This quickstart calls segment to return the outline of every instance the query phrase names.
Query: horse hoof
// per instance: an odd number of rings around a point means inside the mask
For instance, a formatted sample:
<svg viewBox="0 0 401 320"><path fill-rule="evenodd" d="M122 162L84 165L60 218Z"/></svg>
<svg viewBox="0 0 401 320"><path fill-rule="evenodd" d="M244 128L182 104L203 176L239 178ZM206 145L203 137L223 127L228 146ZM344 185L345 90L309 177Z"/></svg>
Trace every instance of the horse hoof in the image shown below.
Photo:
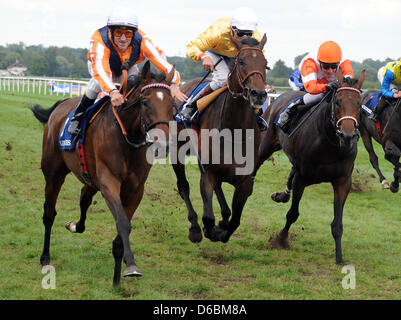
<svg viewBox="0 0 401 320"><path fill-rule="evenodd" d="M221 228L223 230L227 230L228 228L229 223L224 221L220 221L218 225L220 229Z"/></svg>
<svg viewBox="0 0 401 320"><path fill-rule="evenodd" d="M65 226L67 230L68 230L73 233L76 233L77 232L76 228L77 222L71 221L69 222L67 222Z"/></svg>
<svg viewBox="0 0 401 320"><path fill-rule="evenodd" d="M136 265L133 265L129 266L124 270L123 275L125 277L135 277L142 276L142 274L139 270Z"/></svg>
<svg viewBox="0 0 401 320"><path fill-rule="evenodd" d="M202 233L200 232L201 233L190 232L188 236L189 240L193 243L197 243L201 242L203 237L202 238Z"/></svg>
<svg viewBox="0 0 401 320"><path fill-rule="evenodd" d="M290 198L290 194L288 194L284 192L276 192L271 195L272 200L279 203L284 203L288 202Z"/></svg>
<svg viewBox="0 0 401 320"><path fill-rule="evenodd" d="M399 191L399 187L394 187L393 182L390 186L390 188L391 192L396 193Z"/></svg>
<svg viewBox="0 0 401 320"><path fill-rule="evenodd" d="M387 180L383 180L381 183L382 187L382 189L389 189L390 187L390 186Z"/></svg>

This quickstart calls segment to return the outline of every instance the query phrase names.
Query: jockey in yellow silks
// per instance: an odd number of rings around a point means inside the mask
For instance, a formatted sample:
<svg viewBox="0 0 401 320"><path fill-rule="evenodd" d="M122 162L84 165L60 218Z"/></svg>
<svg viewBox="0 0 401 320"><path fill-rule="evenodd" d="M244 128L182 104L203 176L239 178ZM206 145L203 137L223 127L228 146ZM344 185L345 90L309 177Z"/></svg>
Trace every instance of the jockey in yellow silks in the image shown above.
<svg viewBox="0 0 401 320"><path fill-rule="evenodd" d="M381 67L378 72L378 79L381 84L381 97L377 105L372 113L369 118L376 122L379 116L386 106L388 104L387 99L396 99L401 97L401 58L400 60L388 62L385 66Z"/></svg>
<svg viewBox="0 0 401 320"><path fill-rule="evenodd" d="M233 67L237 49L234 44L230 39L230 34L232 36L236 35L240 37L247 36L254 38L260 42L262 37L257 28L258 20L255 12L248 8L239 8L232 14L231 18L221 18L212 23L205 31L187 45L186 50L187 56L194 62L202 62L204 69L212 71L212 78L211 82L186 104L180 114L187 120L192 121L194 116L197 111L196 101L210 93L224 86L225 85L229 74ZM266 129L266 123L259 115L257 118L261 130ZM214 68L214 65L223 56L223 60Z"/></svg>

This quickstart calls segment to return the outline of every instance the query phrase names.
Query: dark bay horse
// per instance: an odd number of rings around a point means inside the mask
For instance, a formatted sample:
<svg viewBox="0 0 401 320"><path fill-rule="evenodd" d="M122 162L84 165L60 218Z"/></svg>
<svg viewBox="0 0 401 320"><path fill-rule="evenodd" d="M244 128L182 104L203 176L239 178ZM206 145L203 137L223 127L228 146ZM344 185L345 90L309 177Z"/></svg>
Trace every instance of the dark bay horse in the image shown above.
<svg viewBox="0 0 401 320"><path fill-rule="evenodd" d="M331 182L334 192L334 219L331 225L332 234L335 240L336 254L336 264L343 263L341 244L343 228L342 222L343 208L351 186L351 178L357 152L358 128L357 130L361 98L360 90L365 79L365 72L363 72L359 80L346 78L338 77L340 88L330 97L330 101L323 101L315 110L297 131L290 137L275 126L273 122L281 110L295 97L305 93L295 92L286 92L279 96L269 107L263 115L269 124L269 129L263 134L260 149L260 162L257 168L277 150L283 149L292 164L292 169L288 179L286 191L271 195L276 202L288 202L292 190L292 204L286 216L287 221L285 226L278 236L281 244L286 247L289 228L297 219L299 215L299 204L305 188L310 185L325 182Z"/></svg>
<svg viewBox="0 0 401 320"><path fill-rule="evenodd" d="M394 100L391 105L386 107L381 114L379 122L380 127L376 127L376 123L369 119L367 114L363 112L360 113L361 135L365 147L369 155L370 162L377 173L382 187L386 189L389 188L393 193L398 192L399 188L399 183L401 176L401 165L399 161L401 154L401 107L399 106L394 110L397 100ZM385 153L385 159L394 165L394 181L389 185L379 167L378 158L374 150L372 142L372 138L378 142L382 146ZM362 95L362 104L366 104L372 95L379 91L369 90Z"/></svg>
<svg viewBox="0 0 401 320"><path fill-rule="evenodd" d="M243 208L247 199L251 195L254 181L252 173L257 162L257 153L260 140L260 131L255 118L255 113L263 104L266 98L265 85L265 79L267 63L262 50L266 42L266 34L260 42L252 38L231 38L237 49L234 67L227 80L228 90L220 94L201 114L199 120L199 132L194 150L198 153L201 170L200 189L203 202L203 213L204 235L212 241L218 241L227 242L239 225ZM185 155L173 165L177 180L177 187L188 209L188 219L191 224L189 231L189 239L193 242L200 242L202 238L202 231L198 223L198 218L190 200L190 189L185 173ZM223 182L229 183L235 187L232 203L232 216L221 187ZM215 191L222 210L222 220L216 227L212 204L213 191ZM187 93L192 90L197 80L192 80L182 90ZM182 133L185 127L179 123L178 132ZM210 136L213 140L211 144Z"/></svg>
<svg viewBox="0 0 401 320"><path fill-rule="evenodd" d="M41 166L46 182L43 221L45 228L44 246L42 255L40 260L42 265L50 265L50 255L49 251L51 230L56 214L55 208L58 195L67 174L72 171L84 185L81 191L80 204L81 216L79 221L67 224L67 228L72 232L84 233L86 214L93 197L97 191L101 192L115 220L118 234L113 242L112 250L115 262L113 283L115 287L120 284L122 258L126 264L123 276L137 276L141 275L134 261L134 256L130 248L129 237L131 229L131 219L143 196L145 182L148 176L152 163L147 160L147 146L152 142L148 139L150 130L155 127L164 132L166 140L158 137L159 142L167 145L169 137L169 121L172 121L174 101L170 93L169 85L173 77L175 68L174 67L165 80L157 79L150 73L150 64L148 61L144 66L135 89L127 95L127 102L116 110L127 134L125 139L113 113L110 99L87 129L85 141L85 148L86 160L90 183L82 177L80 168L78 151L62 151L58 145L58 138L67 116L78 103L80 98L69 99L56 103L51 109L46 110L37 105L32 108L33 113L41 122L46 123L43 138L43 148Z"/></svg>

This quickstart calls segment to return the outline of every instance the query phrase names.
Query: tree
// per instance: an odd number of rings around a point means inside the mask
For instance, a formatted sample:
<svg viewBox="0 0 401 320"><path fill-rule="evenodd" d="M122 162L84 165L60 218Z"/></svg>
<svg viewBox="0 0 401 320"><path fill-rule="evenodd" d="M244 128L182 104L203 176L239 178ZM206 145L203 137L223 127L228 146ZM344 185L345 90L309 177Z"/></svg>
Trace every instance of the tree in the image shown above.
<svg viewBox="0 0 401 320"><path fill-rule="evenodd" d="M38 55L36 55L27 66L28 70L27 69L27 74L37 76L45 76L47 72L49 69L49 64L46 58L42 56Z"/></svg>
<svg viewBox="0 0 401 320"><path fill-rule="evenodd" d="M294 70L290 68L285 65L285 62L280 59L279 59L274 65L273 69L268 73L269 77L282 78L289 78L289 77L293 71Z"/></svg>

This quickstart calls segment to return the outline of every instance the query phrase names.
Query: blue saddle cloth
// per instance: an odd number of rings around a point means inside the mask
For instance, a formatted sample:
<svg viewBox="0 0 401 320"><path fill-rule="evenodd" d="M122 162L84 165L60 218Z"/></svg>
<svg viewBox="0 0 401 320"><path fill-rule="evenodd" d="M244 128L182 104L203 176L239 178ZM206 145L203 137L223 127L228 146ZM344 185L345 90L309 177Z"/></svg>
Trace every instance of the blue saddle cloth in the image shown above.
<svg viewBox="0 0 401 320"><path fill-rule="evenodd" d="M361 106L362 111L367 114L370 115L376 107L382 95L380 91L370 96L366 103Z"/></svg>
<svg viewBox="0 0 401 320"><path fill-rule="evenodd" d="M183 101L178 107L178 113L176 113L174 117L176 121L180 123L184 123L185 127L192 127L193 123L183 118L180 113L182 110L185 103ZM203 89L209 82L204 82L199 85L188 98L188 101L192 101L190 100ZM199 118L199 112L197 112L194 119L194 123L197 126Z"/></svg>
<svg viewBox="0 0 401 320"><path fill-rule="evenodd" d="M75 137L70 134L67 129L68 129L71 120L75 113L76 109L75 107L67 118L59 136L59 146L61 150L75 150L77 142L80 141L83 145L84 143L86 130L89 124L91 118L99 109L105 102L110 96L105 96L97 101L97 102L86 110L83 117L81 124L82 131L82 135L79 140Z"/></svg>
<svg viewBox="0 0 401 320"><path fill-rule="evenodd" d="M303 95L299 96L292 100L283 108L275 119L274 118L274 123L277 127L281 128L281 126L278 122L278 120L282 112L284 112L289 106L291 104L294 102L298 101L298 100L302 99ZM294 115L294 119L295 118L299 115Z"/></svg>

